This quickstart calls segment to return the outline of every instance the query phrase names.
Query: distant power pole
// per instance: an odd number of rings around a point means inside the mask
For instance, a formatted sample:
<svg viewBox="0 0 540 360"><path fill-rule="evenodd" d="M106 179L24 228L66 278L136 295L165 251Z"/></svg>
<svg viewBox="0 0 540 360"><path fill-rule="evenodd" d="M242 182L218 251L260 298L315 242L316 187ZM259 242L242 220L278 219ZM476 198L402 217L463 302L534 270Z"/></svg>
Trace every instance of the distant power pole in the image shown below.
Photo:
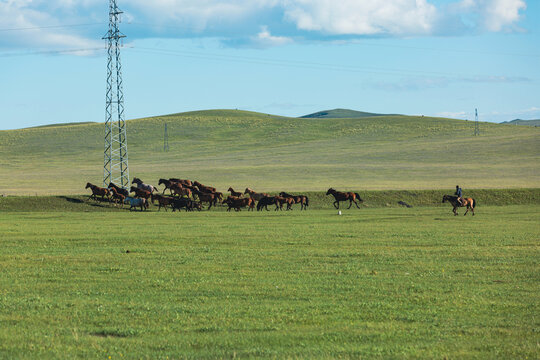
<svg viewBox="0 0 540 360"><path fill-rule="evenodd" d="M106 114L105 131L104 170L103 182L105 187L112 182L126 189L129 185L128 152L127 145L126 128L124 118L124 102L120 55L121 39L126 36L120 32L118 26L122 12L118 9L116 0L109 0L109 28L107 34L102 38L107 40L108 57L107 66Z"/></svg>
<svg viewBox="0 0 540 360"><path fill-rule="evenodd" d="M478 113L477 109L475 109L475 123L474 136L479 136L480 134L479 128Z"/></svg>
<svg viewBox="0 0 540 360"><path fill-rule="evenodd" d="M164 128L164 139L163 150L164 152L168 152L169 151L168 134L167 127L167 123L165 123Z"/></svg>

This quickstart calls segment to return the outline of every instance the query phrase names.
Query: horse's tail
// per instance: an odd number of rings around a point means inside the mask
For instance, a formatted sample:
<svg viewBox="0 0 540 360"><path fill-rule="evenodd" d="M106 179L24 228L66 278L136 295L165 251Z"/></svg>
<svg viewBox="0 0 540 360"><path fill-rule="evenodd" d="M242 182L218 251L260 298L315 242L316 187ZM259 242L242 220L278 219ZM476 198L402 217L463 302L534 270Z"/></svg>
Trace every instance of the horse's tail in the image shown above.
<svg viewBox="0 0 540 360"><path fill-rule="evenodd" d="M309 206L309 198L306 196L305 195L306 202L305 206Z"/></svg>
<svg viewBox="0 0 540 360"><path fill-rule="evenodd" d="M473 197L472 202L472 208L474 209L477 205L477 203L475 199Z"/></svg>
<svg viewBox="0 0 540 360"><path fill-rule="evenodd" d="M363 201L359 194L358 193L354 193L358 201L363 202Z"/></svg>

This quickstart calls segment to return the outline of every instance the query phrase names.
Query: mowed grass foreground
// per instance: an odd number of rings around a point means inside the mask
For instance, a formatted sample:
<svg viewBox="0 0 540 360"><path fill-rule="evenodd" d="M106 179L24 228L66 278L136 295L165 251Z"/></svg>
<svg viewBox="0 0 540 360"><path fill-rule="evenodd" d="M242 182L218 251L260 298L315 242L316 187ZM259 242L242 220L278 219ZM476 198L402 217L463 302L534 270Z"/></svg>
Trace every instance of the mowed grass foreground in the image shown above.
<svg viewBox="0 0 540 360"><path fill-rule="evenodd" d="M538 358L539 349L539 250L538 243L540 206L536 205L478 207L476 217L451 216L450 207L367 208L344 211L341 217L332 210L254 213L197 212L193 213L81 212L0 212L0 358L236 358L257 357L280 358L294 357L307 358Z"/></svg>

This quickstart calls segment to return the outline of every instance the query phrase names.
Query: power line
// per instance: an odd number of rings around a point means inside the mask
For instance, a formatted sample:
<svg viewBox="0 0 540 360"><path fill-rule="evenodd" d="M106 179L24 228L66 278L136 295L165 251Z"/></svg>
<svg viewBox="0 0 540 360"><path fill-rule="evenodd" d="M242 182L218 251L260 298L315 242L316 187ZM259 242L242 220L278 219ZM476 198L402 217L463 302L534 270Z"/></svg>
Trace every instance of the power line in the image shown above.
<svg viewBox="0 0 540 360"><path fill-rule="evenodd" d="M14 28L10 28L0 29L0 32L13 31L17 31L36 30L42 29L57 28L62 28L79 27L90 26L99 25L103 25L104 23L105 22L100 22L98 23L74 24L58 25L42 26L28 27Z"/></svg>
<svg viewBox="0 0 540 360"><path fill-rule="evenodd" d="M44 55L49 55L62 54L71 53L96 51L102 51L106 50L102 47L96 47L92 48L81 48L77 49L49 50L36 51L24 52L0 52L0 57L13 57L21 56Z"/></svg>

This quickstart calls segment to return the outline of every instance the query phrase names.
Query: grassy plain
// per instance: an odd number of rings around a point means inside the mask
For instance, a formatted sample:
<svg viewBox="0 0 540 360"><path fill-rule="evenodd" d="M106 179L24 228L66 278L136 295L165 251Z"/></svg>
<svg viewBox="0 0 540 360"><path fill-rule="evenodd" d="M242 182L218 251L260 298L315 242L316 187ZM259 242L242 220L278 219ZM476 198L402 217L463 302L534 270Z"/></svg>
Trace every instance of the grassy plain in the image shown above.
<svg viewBox="0 0 540 360"><path fill-rule="evenodd" d="M242 189L248 186L260 191L322 191L331 186L341 189L381 190L394 189L434 189L453 188L457 183L466 188L535 188L540 182L540 128L486 123L481 123L481 136L473 138L473 122L439 118L400 116L382 116L357 119L301 119L238 111L217 110L186 113L127 121L130 174L155 185L160 177L175 177L196 179L224 190L231 186ZM55 126L5 131L0 131L0 194L40 194L81 194L87 181L99 184L102 180L104 125L91 124ZM165 122L168 126L170 152L163 153L163 132Z"/></svg>
<svg viewBox="0 0 540 360"><path fill-rule="evenodd" d="M144 213L121 211L70 211L0 212L0 358L249 358L506 358L538 358L540 301L539 204L514 206L481 206L476 217L451 216L449 206L404 208L373 207L345 211L341 217L333 210L256 213L227 213L220 211L185 213ZM71 206L90 206L65 200Z"/></svg>

